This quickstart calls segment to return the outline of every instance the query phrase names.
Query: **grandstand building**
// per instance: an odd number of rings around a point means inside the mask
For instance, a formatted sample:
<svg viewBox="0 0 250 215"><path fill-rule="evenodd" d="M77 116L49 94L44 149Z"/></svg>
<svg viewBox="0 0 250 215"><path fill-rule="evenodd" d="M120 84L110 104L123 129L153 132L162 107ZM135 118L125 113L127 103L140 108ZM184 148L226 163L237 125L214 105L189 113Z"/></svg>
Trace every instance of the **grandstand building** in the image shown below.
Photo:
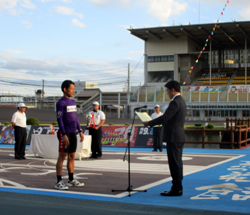
<svg viewBox="0 0 250 215"><path fill-rule="evenodd" d="M187 120L223 120L228 117L250 117L250 85L250 51L247 47L247 44L250 40L250 22L231 22L229 23L218 23L208 43L206 44L207 39L213 30L215 24L184 25L163 27L133 29L129 29L131 34L144 41L145 46L145 50L144 54L145 58L144 73L144 86L133 90L135 100L129 104L132 108L141 105L148 105L149 109L153 109L155 103L166 105L169 101L164 91L164 84L168 81L173 79L179 81L182 85L182 95L186 101L188 107ZM202 49L205 49L198 62L190 75L189 71L195 63L197 57Z"/></svg>

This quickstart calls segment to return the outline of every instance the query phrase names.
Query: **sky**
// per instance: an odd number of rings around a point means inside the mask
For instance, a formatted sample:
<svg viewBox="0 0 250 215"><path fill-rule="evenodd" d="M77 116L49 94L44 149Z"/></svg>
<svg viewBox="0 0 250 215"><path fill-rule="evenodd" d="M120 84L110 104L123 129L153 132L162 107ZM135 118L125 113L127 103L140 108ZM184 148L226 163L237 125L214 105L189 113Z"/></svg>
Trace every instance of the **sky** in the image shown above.
<svg viewBox="0 0 250 215"><path fill-rule="evenodd" d="M122 91L127 85L128 63L130 67L131 86L143 85L144 63L144 41L130 34L128 28L137 28L180 25L204 23L215 23L219 16L227 0L0 0L0 93L11 93L25 95L34 95L35 90L41 89L43 79L45 84L45 96L63 95L59 87L64 80L96 82L102 91ZM220 22L243 21L250 20L250 0L231 0L220 18Z"/></svg>

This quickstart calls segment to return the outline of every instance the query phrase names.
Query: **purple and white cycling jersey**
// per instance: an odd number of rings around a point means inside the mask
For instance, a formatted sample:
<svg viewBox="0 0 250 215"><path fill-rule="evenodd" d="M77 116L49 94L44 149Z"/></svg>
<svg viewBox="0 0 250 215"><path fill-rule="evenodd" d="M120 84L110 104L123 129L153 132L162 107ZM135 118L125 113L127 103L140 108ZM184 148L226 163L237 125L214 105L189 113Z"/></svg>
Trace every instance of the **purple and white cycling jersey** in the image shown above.
<svg viewBox="0 0 250 215"><path fill-rule="evenodd" d="M81 129L78 117L77 116L77 109L75 101L71 99L65 98L67 97L63 97L56 103L57 120L59 127L60 130L63 134L67 132L70 133L75 133L76 131Z"/></svg>

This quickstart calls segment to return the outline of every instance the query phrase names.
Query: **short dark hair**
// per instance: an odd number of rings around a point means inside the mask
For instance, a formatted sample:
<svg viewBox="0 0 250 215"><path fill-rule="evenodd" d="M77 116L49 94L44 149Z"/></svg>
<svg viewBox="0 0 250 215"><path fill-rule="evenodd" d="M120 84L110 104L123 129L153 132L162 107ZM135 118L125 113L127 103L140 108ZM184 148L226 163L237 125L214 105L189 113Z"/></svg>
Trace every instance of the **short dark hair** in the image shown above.
<svg viewBox="0 0 250 215"><path fill-rule="evenodd" d="M68 89L72 83L74 85L76 84L70 80L66 80L62 83L61 88L62 92L64 92L64 88Z"/></svg>
<svg viewBox="0 0 250 215"><path fill-rule="evenodd" d="M174 80L170 81L165 84L165 87L169 89L170 90L174 89L176 92L180 92L180 86L179 82L178 82Z"/></svg>

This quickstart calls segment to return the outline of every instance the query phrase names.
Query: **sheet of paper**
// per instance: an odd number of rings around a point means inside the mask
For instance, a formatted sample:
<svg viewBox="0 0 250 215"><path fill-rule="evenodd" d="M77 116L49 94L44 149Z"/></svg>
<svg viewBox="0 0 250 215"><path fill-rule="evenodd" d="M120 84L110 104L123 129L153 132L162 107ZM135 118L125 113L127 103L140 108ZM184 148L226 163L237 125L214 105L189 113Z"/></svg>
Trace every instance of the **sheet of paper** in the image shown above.
<svg viewBox="0 0 250 215"><path fill-rule="evenodd" d="M145 122L153 120L152 119L148 114L147 112L139 112L135 111L135 112L142 122Z"/></svg>

